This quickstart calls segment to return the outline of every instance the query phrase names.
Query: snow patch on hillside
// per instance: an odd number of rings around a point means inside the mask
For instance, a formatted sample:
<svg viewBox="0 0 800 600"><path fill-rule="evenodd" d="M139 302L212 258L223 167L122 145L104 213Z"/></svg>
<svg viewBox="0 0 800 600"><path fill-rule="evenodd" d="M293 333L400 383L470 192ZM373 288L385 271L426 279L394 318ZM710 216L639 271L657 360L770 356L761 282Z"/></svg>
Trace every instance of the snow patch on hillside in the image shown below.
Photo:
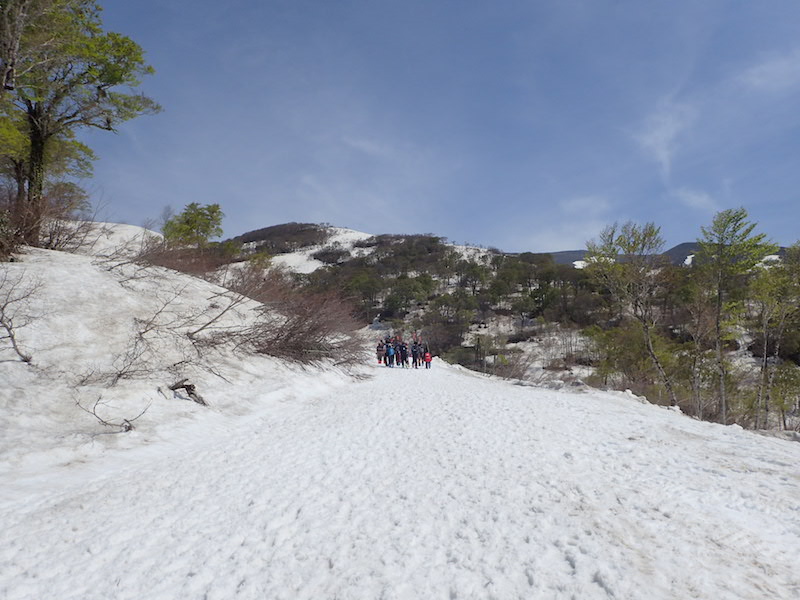
<svg viewBox="0 0 800 600"><path fill-rule="evenodd" d="M327 241L323 244L303 248L291 253L275 255L272 259L272 264L279 268L283 268L296 273L305 274L311 273L326 265L310 256L324 248L333 246L347 251L354 256L364 255L372 249L355 248L354 243L374 236L370 234L346 228L327 227L330 235Z"/></svg>

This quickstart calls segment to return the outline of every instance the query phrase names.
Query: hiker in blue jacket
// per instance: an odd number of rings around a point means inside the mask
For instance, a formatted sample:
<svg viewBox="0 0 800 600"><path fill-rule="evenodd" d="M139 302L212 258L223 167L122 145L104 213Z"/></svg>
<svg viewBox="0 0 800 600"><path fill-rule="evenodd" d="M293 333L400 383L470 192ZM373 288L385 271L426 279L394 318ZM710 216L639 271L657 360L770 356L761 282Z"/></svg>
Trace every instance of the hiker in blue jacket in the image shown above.
<svg viewBox="0 0 800 600"><path fill-rule="evenodd" d="M386 367L394 367L394 346L391 344L387 344L386 349Z"/></svg>

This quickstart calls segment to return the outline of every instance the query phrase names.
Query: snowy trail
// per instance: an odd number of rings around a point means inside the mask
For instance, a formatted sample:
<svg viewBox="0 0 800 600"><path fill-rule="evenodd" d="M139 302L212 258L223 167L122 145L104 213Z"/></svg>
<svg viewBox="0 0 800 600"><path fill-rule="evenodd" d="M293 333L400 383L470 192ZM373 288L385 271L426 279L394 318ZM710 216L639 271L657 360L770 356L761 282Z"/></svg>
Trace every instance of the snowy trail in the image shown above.
<svg viewBox="0 0 800 600"><path fill-rule="evenodd" d="M236 429L198 427L198 436L120 456L118 471L94 475L79 488L60 485L57 471L46 494L4 504L0 537L0 597L11 599L77 598L86 599L374 598L627 599L694 598L791 599L800 597L800 573L795 569L800 543L800 446L690 419L613 394L561 393L493 381L436 363L432 370L419 372L374 367L371 380L337 388L324 397L299 396L272 410L238 420Z"/></svg>

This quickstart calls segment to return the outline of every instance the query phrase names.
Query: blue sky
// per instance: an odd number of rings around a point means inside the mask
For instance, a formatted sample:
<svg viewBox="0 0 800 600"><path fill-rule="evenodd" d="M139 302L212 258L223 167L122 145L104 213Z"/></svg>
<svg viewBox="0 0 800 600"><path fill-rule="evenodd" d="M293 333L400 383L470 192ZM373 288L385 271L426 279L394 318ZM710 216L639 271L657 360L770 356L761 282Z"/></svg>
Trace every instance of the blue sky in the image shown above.
<svg viewBox="0 0 800 600"><path fill-rule="evenodd" d="M607 224L631 220L659 224L667 246L696 239L718 210L743 206L772 240L786 246L800 237L800 1L527 0L169 0L107 1L103 12L106 29L127 34L144 48L157 74L146 79L141 89L164 106L163 113L127 122L116 135L89 131L83 137L101 156L88 186L108 219L138 224L158 217L166 205L179 211L190 202L222 204L226 237L286 221L323 222L373 233L436 233L458 243L468 242L510 251L551 251L581 248Z"/></svg>

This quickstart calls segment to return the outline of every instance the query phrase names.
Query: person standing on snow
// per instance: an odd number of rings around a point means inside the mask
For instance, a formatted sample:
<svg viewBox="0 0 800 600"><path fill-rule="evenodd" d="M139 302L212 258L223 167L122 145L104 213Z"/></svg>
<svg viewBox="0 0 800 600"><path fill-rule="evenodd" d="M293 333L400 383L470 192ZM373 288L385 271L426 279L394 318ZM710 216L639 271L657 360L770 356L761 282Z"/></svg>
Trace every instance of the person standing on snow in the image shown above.
<svg viewBox="0 0 800 600"><path fill-rule="evenodd" d="M394 366L395 352L394 346L392 344L388 344L386 352L387 364L390 368Z"/></svg>
<svg viewBox="0 0 800 600"><path fill-rule="evenodd" d="M400 356L400 360L403 368L407 368L408 364L408 348L406 342L401 342L399 348Z"/></svg>
<svg viewBox="0 0 800 600"><path fill-rule="evenodd" d="M385 354L385 349L383 341L379 339L376 349L376 355L378 364L382 364L384 360Z"/></svg>
<svg viewBox="0 0 800 600"><path fill-rule="evenodd" d="M431 351L426 351L424 355L425 368L430 370L431 366L432 356L430 352Z"/></svg>

